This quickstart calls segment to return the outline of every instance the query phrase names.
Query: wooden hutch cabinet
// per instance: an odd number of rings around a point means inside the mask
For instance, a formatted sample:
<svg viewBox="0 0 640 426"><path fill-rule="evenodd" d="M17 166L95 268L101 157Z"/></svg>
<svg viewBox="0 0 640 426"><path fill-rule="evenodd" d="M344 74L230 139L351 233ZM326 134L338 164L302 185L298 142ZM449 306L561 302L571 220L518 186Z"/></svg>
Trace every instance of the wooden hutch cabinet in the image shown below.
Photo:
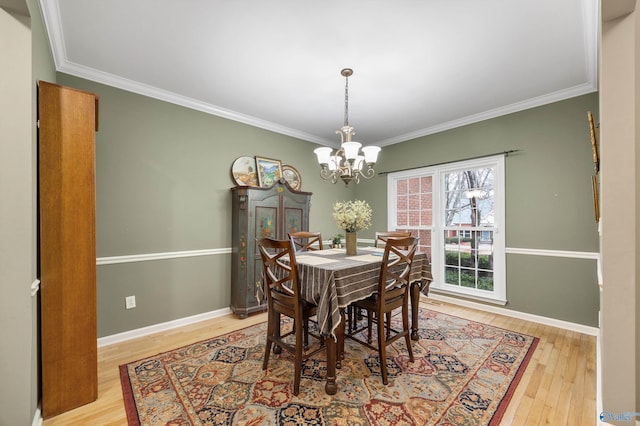
<svg viewBox="0 0 640 426"><path fill-rule="evenodd" d="M240 186L232 188L232 245L231 310L241 318L246 318L249 313L266 310L266 299L259 297L258 290L261 285L262 262L256 242L264 237L286 239L289 232L308 230L311 193L292 190L283 178L272 186L267 188Z"/></svg>

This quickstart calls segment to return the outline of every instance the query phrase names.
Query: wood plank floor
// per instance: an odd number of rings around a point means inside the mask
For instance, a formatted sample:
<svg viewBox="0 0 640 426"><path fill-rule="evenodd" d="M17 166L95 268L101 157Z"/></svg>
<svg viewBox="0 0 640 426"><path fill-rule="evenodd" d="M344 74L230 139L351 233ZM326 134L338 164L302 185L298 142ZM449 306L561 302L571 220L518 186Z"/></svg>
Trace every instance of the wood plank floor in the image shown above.
<svg viewBox="0 0 640 426"><path fill-rule="evenodd" d="M502 425L578 425L583 426L596 424L596 337L450 304L423 300L422 307L538 337L540 341L503 418ZM92 403L44 421L43 426L70 425L127 425L122 395L118 366L126 363L255 324L266 320L266 314L257 314L243 320L231 315L100 348L98 354L98 400Z"/></svg>

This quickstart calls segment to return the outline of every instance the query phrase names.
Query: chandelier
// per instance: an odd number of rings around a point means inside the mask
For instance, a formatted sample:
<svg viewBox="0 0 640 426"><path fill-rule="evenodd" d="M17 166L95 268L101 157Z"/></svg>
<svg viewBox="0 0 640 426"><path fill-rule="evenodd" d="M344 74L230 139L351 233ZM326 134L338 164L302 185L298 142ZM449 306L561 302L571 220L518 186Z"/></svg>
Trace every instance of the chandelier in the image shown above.
<svg viewBox="0 0 640 426"><path fill-rule="evenodd" d="M382 148L375 146L368 146L362 147L362 143L352 141L352 136L355 135L354 128L349 125L348 120L348 77L353 74L353 70L349 68L341 69L341 75L345 77L345 100L344 125L338 130L336 130L336 134L340 134L341 140L340 148L334 152L332 148L326 147L316 148L314 152L321 167L320 174L321 178L325 180L330 180L335 184L340 178L347 185L353 180L356 184L360 182L360 178L371 179L375 174L373 167L377 160L378 154Z"/></svg>

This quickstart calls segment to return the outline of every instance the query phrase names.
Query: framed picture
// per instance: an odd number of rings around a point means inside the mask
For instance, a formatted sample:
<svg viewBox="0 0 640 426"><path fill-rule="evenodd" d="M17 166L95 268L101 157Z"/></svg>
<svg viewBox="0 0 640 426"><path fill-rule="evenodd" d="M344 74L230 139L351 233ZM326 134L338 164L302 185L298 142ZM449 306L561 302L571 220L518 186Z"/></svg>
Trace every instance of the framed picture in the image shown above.
<svg viewBox="0 0 640 426"><path fill-rule="evenodd" d="M592 186L593 198L595 221L599 222L600 218L599 201L599 182L598 177L600 166L600 157L597 136L596 125L592 114L589 110L587 113L590 131L590 135L592 152L592 156L594 167L594 174L592 177Z"/></svg>
<svg viewBox="0 0 640 426"><path fill-rule="evenodd" d="M269 187L275 184L282 176L282 166L280 160L278 160L255 156L259 187Z"/></svg>
<svg viewBox="0 0 640 426"><path fill-rule="evenodd" d="M236 184L242 186L251 186L255 187L259 186L255 159L252 157L244 156L236 159L232 165L231 171L232 177Z"/></svg>
<svg viewBox="0 0 640 426"><path fill-rule="evenodd" d="M591 112L587 112L590 130L590 134L592 153L593 161L596 175L599 171L600 166L600 162L598 146L596 128L593 116Z"/></svg>
<svg viewBox="0 0 640 426"><path fill-rule="evenodd" d="M301 177L298 171L293 167L289 165L282 165L282 175L291 188L295 190L301 190L302 180L301 182Z"/></svg>

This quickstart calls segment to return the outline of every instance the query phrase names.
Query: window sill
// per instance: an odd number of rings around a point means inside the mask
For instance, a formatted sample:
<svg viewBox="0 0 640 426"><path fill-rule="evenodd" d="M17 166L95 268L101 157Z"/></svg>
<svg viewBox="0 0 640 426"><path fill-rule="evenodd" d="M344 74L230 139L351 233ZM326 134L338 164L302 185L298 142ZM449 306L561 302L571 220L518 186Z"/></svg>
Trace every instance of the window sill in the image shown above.
<svg viewBox="0 0 640 426"><path fill-rule="evenodd" d="M459 298L472 300L495 305L504 306L507 304L507 300L497 298L487 297L480 296L467 293L452 291L444 289L431 286L429 290L430 293L440 294L449 296L453 296Z"/></svg>

